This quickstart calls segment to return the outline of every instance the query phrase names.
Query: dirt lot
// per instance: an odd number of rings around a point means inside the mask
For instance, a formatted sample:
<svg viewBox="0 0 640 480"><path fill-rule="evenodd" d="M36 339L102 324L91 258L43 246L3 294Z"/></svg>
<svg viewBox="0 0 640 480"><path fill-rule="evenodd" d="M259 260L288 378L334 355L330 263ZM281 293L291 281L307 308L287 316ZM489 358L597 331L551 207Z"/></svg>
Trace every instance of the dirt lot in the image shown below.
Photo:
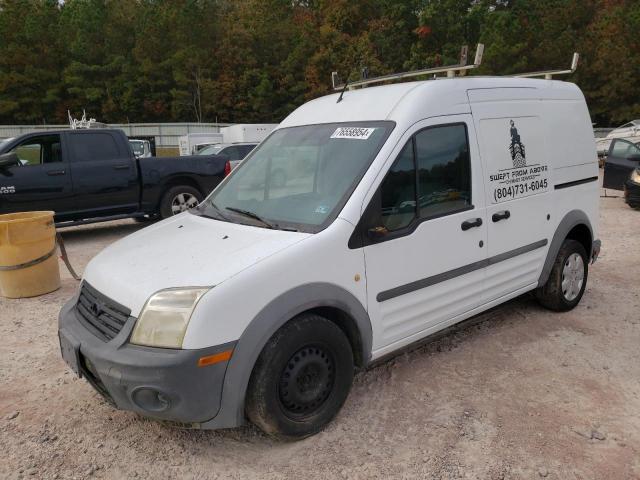
<svg viewBox="0 0 640 480"><path fill-rule="evenodd" d="M358 375L344 409L324 433L297 443L276 443L251 427L218 432L177 430L107 406L85 381L74 378L59 356L56 332L57 312L78 285L64 272L63 287L55 293L31 300L0 300L0 390L0 478L267 478L324 479L328 478L617 479L640 478L640 214L630 209L619 199L601 199L602 258L591 268L587 291L579 307L566 314L548 313L527 295L476 318L439 339ZM113 241L141 227L131 221L68 229L65 234L70 255L80 271L92 256Z"/></svg>

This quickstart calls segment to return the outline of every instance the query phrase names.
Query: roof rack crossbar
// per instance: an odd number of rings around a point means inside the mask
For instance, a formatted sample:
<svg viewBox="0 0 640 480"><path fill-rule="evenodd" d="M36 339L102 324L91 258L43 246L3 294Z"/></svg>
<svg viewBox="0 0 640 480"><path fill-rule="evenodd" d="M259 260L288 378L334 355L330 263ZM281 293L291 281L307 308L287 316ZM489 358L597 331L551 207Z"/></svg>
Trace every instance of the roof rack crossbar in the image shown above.
<svg viewBox="0 0 640 480"><path fill-rule="evenodd" d="M456 74L463 75L469 70L475 69L481 64L484 49L484 45L479 43L476 48L474 63L467 66L467 60L468 46L462 46L459 64L439 67L435 67L413 71L390 74L372 78L365 78L368 71L363 69L363 75L361 80L348 83L347 89L350 90L354 88L361 87L384 82L431 74L446 73L447 77L455 77ZM332 84L334 90L342 90L346 85L342 82L338 73L334 71L332 74Z"/></svg>
<svg viewBox="0 0 640 480"><path fill-rule="evenodd" d="M528 78L543 77L548 80L552 79L553 75L563 75L570 74L575 72L578 66L579 58L579 53L574 52L571 63L570 69L566 70L551 70L535 72L524 73L511 75L512 77L523 78Z"/></svg>

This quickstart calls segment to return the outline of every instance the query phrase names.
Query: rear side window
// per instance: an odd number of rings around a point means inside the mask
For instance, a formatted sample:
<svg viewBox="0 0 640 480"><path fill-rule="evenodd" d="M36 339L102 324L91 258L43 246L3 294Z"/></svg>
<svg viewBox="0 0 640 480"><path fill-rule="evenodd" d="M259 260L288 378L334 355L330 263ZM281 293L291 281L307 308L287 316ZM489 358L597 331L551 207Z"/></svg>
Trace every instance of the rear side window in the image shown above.
<svg viewBox="0 0 640 480"><path fill-rule="evenodd" d="M104 133L84 133L71 135L71 143L74 156L77 161L91 161L110 160L120 157L118 147L114 139L111 135Z"/></svg>
<svg viewBox="0 0 640 480"><path fill-rule="evenodd" d="M372 202L367 214L369 221L368 229L375 229L379 233L400 231L408 227L416 220L424 220L450 214L469 209L471 205L471 167L466 128L465 124L455 124L428 128L417 133L409 140L388 172Z"/></svg>

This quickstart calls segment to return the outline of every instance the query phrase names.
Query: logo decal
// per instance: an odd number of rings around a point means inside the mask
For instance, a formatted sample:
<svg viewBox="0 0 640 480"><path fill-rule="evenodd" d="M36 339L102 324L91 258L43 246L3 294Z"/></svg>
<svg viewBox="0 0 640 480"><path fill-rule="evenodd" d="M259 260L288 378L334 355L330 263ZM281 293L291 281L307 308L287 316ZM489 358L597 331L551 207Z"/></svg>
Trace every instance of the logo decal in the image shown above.
<svg viewBox="0 0 640 480"><path fill-rule="evenodd" d="M97 317L102 313L102 310L98 304L99 303L93 303L90 307L90 309L94 316Z"/></svg>
<svg viewBox="0 0 640 480"><path fill-rule="evenodd" d="M509 147L510 152L514 168L526 167L525 148L524 144L520 141L520 136L513 120L510 120L510 127L511 143Z"/></svg>
<svg viewBox="0 0 640 480"><path fill-rule="evenodd" d="M11 194L15 193L15 186L0 186L0 194Z"/></svg>
<svg viewBox="0 0 640 480"><path fill-rule="evenodd" d="M483 147L490 156L488 163L489 173L487 194L491 203L496 204L546 192L549 188L549 169L546 163L546 157L540 123L538 117L517 117L517 126L514 119L504 118L482 120L480 126ZM528 148L525 152L525 146L518 130L520 128L524 133Z"/></svg>

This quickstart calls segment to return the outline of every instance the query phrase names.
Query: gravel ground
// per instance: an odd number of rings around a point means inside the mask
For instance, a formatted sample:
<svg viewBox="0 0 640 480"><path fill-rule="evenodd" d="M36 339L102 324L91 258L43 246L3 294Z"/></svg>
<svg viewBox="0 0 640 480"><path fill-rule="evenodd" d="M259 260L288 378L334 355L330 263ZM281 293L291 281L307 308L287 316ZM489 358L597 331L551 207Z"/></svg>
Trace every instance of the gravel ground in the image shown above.
<svg viewBox="0 0 640 480"><path fill-rule="evenodd" d="M352 392L339 416L320 435L295 443L277 443L251 427L215 432L174 429L127 412L112 410L86 382L75 378L60 358L56 332L57 312L78 285L64 270L61 290L35 299L14 300L0 299L0 336L8 341L0 344L0 478L242 478L369 479L373 478L494 479L640 479L640 248L640 213L627 207L619 197L601 199L602 258L591 268L586 294L577 309L560 315L545 311L526 295L473 319L429 343L357 375ZM89 259L108 244L141 227L126 221L67 229L64 234L71 259L81 272Z"/></svg>

